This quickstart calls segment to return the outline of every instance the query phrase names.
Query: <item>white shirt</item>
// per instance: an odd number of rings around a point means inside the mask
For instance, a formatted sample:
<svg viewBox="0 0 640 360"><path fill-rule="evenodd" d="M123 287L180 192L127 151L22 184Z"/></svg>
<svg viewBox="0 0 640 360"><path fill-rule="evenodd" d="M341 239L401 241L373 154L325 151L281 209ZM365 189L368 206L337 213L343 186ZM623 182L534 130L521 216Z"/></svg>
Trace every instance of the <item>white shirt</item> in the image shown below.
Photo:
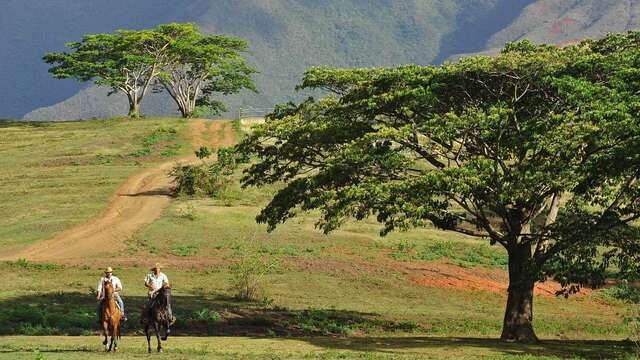
<svg viewBox="0 0 640 360"><path fill-rule="evenodd" d="M152 288L147 292L152 293L159 289L164 285L168 285L169 283L168 277L163 273L161 272L157 277L156 274L152 272L152 273L147 274L144 280L145 284L149 284Z"/></svg>
<svg viewBox="0 0 640 360"><path fill-rule="evenodd" d="M109 279L103 276L97 286L96 290L100 297L101 299L104 295L103 283L106 281L110 281L113 286L115 291L117 292L121 290L122 290L122 284L119 278L115 276L112 275Z"/></svg>

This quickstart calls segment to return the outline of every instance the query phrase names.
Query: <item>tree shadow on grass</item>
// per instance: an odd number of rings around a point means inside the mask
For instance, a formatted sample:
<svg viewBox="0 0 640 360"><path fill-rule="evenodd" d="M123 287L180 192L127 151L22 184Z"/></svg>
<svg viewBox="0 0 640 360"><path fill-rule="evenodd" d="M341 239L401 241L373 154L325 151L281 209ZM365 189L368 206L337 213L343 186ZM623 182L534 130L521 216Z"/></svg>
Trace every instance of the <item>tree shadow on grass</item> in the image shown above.
<svg viewBox="0 0 640 360"><path fill-rule="evenodd" d="M172 334L180 336L279 336L294 337L323 335L330 336L343 336L353 333L415 331L419 326L410 322L396 322L383 319L377 314L328 309L294 310L273 306L267 303L248 302L225 296L173 296L173 310L178 320L172 328ZM92 294L75 293L51 293L13 298L0 301L0 335L91 335L97 331L96 304ZM124 332L128 335L141 334L140 313L146 301L145 296L123 296L129 321L124 324Z"/></svg>
<svg viewBox="0 0 640 360"><path fill-rule="evenodd" d="M619 358L634 351L631 342L611 341L573 341L547 340L539 344L529 345L505 343L494 339L476 338L415 336L420 333L429 334L419 325L412 322L400 322L385 320L378 314L329 309L292 310L263 303L246 302L225 296L195 295L191 296L174 296L174 312L178 319L173 329L173 334L179 336L239 336L255 338L292 339L304 341L323 349L412 355L433 352L446 354L459 348L472 352L476 350L484 354L551 356L563 358L575 357L590 358ZM94 335L97 329L94 300L91 294L76 293L50 293L41 295L23 296L0 301L0 335ZM146 300L145 296L124 296L129 319L124 328L126 335L141 335L140 312ZM385 337L378 334L390 334Z"/></svg>
<svg viewBox="0 0 640 360"><path fill-rule="evenodd" d="M316 346L328 349L397 354L416 355L429 353L429 349L439 353L453 355L463 347L466 354L470 356L474 355L474 350L478 350L478 355L517 355L541 356L565 358L607 359L614 358L623 358L634 353L635 349L631 343L626 341L585 341L545 340L538 344L519 344L503 342L496 339L464 337L456 337L402 336L400 337L366 337L344 338L316 337L304 339L310 343Z"/></svg>

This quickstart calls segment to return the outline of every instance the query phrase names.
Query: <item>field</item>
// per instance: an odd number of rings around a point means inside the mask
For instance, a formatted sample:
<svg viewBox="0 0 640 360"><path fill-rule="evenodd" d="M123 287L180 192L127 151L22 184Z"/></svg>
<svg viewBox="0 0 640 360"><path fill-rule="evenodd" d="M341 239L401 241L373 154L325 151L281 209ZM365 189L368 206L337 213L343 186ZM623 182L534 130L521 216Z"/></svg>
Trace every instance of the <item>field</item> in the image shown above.
<svg viewBox="0 0 640 360"><path fill-rule="evenodd" d="M499 358L517 355L526 358L631 358L636 350L626 339L632 336L624 322L629 305L613 297L610 290L586 291L568 299L552 296L558 285L543 283L536 290L534 323L542 344L526 346L498 342L506 295L506 254L483 241L427 228L380 237L374 220L349 224L327 237L314 228L315 214L304 214L270 233L253 219L275 189L240 189L237 174L226 190L216 199L185 198L173 199L156 220L122 240L122 250L109 256L87 254L81 260L36 262L16 259L0 263L0 359L35 358L41 354L47 359L100 357L100 340L95 335L95 304L91 293L104 265L113 266L124 284L124 296L130 317L119 353L108 358L140 358L147 350L137 324L146 293L141 282L150 264L162 261L174 287L175 334L166 345L165 358L361 358L368 359L413 358ZM116 120L34 125L13 123L0 126L2 166L12 171L1 174L0 252L30 246L99 215L119 183L136 172L187 155L194 147L193 124L174 119ZM233 287L239 266L245 266L260 279L263 288L255 301L237 300ZM175 128L170 136L157 129ZM225 122L220 134L232 125Z"/></svg>

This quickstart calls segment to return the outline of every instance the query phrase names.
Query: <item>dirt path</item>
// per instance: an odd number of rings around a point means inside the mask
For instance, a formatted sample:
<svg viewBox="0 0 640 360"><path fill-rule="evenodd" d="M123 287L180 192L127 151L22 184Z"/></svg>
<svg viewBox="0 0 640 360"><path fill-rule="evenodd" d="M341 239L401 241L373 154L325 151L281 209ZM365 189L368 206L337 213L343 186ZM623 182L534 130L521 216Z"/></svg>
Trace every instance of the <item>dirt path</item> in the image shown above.
<svg viewBox="0 0 640 360"><path fill-rule="evenodd" d="M137 231L160 217L163 211L171 203L171 179L167 173L178 163L186 164L198 161L193 155L164 163L152 168L143 170L127 179L110 199L107 207L102 214L86 223L70 229L49 240L39 242L28 248L0 257L0 260L13 260L21 258L33 261L65 262L97 257L102 255L113 254L126 249L125 241ZM226 121L191 120L191 142L196 149L204 145L213 148L232 145L236 137L231 123Z"/></svg>

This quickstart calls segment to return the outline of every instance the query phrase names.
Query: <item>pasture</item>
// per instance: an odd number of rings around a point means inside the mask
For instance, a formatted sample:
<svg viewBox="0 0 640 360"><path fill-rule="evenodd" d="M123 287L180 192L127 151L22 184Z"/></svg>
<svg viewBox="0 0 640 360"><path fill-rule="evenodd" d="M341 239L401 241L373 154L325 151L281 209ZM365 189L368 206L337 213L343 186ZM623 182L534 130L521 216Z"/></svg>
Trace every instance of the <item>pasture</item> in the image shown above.
<svg viewBox="0 0 640 360"><path fill-rule="evenodd" d="M0 262L0 337L0 358L15 359L67 359L102 358L100 340L95 334L95 301L91 294L105 265L113 266L124 285L123 295L130 318L118 353L107 358L124 359L147 357L145 341L140 335L139 312L146 295L142 282L150 264L160 260L172 283L177 323L162 357L169 359L215 358L326 359L504 358L515 355L525 358L632 358L636 350L627 340L632 335L623 320L630 306L607 290L587 291L568 299L552 296L558 285L543 284L536 289L534 327L543 341L540 345L518 345L494 341L500 334L506 293L506 255L490 247L489 243L429 228L380 237L374 220L349 224L328 236L314 229L315 214L301 215L271 233L253 220L274 189L240 189L237 175L218 199L183 198L173 200L160 217L125 240L125 250L111 258L89 256L71 263L36 263L24 260ZM0 127L3 167L14 170L2 174L0 249L9 250L45 239L98 215L118 184L137 171L191 152L188 122L175 119L148 119L46 124L5 124ZM233 288L236 265L245 259L257 259L260 268L253 270L260 281L259 297L252 301L238 299ZM174 128L175 134L146 146L159 128Z"/></svg>

